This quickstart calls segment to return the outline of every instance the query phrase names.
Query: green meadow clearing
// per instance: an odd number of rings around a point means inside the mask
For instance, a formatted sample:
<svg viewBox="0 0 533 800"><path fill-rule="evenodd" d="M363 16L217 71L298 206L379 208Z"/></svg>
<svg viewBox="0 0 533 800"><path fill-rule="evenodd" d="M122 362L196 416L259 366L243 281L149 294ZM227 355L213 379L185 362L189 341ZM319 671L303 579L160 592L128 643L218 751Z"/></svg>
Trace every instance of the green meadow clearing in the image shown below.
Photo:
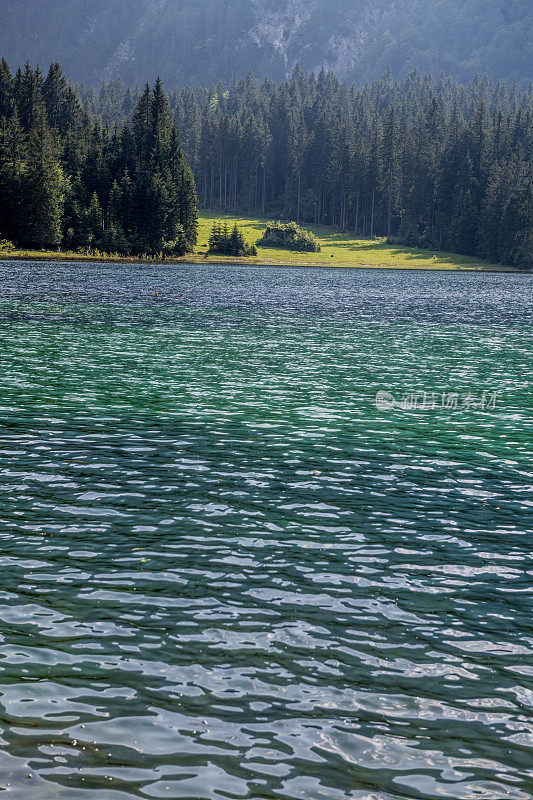
<svg viewBox="0 0 533 800"><path fill-rule="evenodd" d="M217 256L206 256L210 231L214 222L227 222L229 227L236 223L241 229L248 244L254 243L261 238L269 220L201 212L199 216L199 232L197 252L204 253L204 261L226 262L237 261L260 264L304 266L302 265L375 268L436 269L456 270L461 269L516 271L512 268L461 255L403 247L387 244L385 239L367 239L357 238L350 232L341 233L332 227L308 225L301 226L312 231L320 241L322 248L321 253L301 253L271 248L258 248L258 256L239 259Z"/></svg>
<svg viewBox="0 0 533 800"><path fill-rule="evenodd" d="M174 261L189 263L240 263L254 265L272 265L369 268L420 269L447 270L480 270L517 272L514 268L463 255L404 247L388 244L381 238L369 239L357 238L350 232L341 233L332 227L303 225L314 233L320 241L323 250L319 253L303 253L271 248L258 248L258 256L239 258L208 254L208 240L214 222L227 223L230 228L236 223L240 227L247 242L252 245L261 238L269 220L204 212L199 212L198 242L195 252ZM0 258L17 260L86 261L137 262L144 259L105 254L97 252L79 253L56 251L17 250L0 254ZM155 257L144 260L157 261L161 260Z"/></svg>

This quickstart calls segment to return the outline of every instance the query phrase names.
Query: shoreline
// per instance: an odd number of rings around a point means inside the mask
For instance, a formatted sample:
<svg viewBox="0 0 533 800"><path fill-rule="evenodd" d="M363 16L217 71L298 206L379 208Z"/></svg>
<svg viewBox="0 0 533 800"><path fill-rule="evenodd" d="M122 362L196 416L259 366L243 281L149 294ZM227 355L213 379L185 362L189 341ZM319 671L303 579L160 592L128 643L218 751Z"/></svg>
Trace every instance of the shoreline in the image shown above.
<svg viewBox="0 0 533 800"><path fill-rule="evenodd" d="M248 245L255 244L262 236L268 223L267 218L228 215L217 212L198 211L198 241L194 250L184 256L164 259L148 256L122 256L118 254L107 255L97 251L86 253L63 250L51 250L15 249L0 254L0 260L21 261L79 263L97 262L101 263L189 265L212 264L273 268L277 267L411 270L424 271L446 271L531 274L530 270L445 251L424 250L420 248L389 244L384 237L365 238L348 231L342 232L331 226L307 226L319 240L322 248L320 253L298 252L276 248L260 248L258 255L241 257L214 255L208 253L210 235L214 224L237 225Z"/></svg>
<svg viewBox="0 0 533 800"><path fill-rule="evenodd" d="M57 251L16 251L12 253L0 253L0 261L29 261L45 263L107 263L177 265L181 264L200 265L204 264L267 267L275 268L279 267L316 268L372 269L458 272L531 274L533 270L503 265L496 265L488 263L486 267L482 265L478 266L454 264L417 265L410 263L385 264L364 262L345 263L321 261L295 258L294 252L289 252L292 262L258 257L201 256L197 254L176 258L169 258L164 260L129 256L107 255L100 254L96 255Z"/></svg>

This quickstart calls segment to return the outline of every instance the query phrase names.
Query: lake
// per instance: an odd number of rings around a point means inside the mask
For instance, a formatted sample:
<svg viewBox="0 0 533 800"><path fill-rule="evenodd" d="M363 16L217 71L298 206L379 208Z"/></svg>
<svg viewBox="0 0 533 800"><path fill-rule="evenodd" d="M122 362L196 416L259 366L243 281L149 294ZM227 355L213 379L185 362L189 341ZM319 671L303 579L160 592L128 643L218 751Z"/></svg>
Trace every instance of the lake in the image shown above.
<svg viewBox="0 0 533 800"><path fill-rule="evenodd" d="M532 456L532 275L366 270L0 262L1 407L0 452L0 789L12 800L130 800L134 798L358 800L526 800L533 797Z"/></svg>

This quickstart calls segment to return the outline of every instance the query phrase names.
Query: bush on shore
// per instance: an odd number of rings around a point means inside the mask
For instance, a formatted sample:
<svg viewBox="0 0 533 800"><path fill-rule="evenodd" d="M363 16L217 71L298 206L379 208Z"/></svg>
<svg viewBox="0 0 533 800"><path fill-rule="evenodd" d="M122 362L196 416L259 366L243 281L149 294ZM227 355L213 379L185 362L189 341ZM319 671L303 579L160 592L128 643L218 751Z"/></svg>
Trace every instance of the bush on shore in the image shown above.
<svg viewBox="0 0 533 800"><path fill-rule="evenodd" d="M305 252L320 252L321 248L320 243L313 233L300 227L294 222L287 223L269 223L263 236L256 244L261 247L270 247Z"/></svg>

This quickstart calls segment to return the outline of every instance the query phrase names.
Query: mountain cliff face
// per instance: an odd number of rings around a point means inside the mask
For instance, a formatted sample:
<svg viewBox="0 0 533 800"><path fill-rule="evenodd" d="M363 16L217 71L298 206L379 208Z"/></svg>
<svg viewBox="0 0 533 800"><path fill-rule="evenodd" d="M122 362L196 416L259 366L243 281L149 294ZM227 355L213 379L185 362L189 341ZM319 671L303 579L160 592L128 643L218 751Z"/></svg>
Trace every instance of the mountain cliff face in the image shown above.
<svg viewBox="0 0 533 800"><path fill-rule="evenodd" d="M281 56L288 73L298 61L303 66L313 69L323 66L345 75L356 69L364 57L365 44L379 23L388 18L392 21L398 14L414 5L413 0L377 0L351 3L319 0L289 0L283 4L266 2L262 0L253 0L257 21L248 34L259 47L270 47Z"/></svg>
<svg viewBox="0 0 533 800"><path fill-rule="evenodd" d="M533 4L528 0L96 0L1 0L0 53L15 67L27 59L44 67L53 59L60 60L67 74L74 80L95 83L121 75L126 82L145 81L160 73L168 85L186 82L204 84L233 77L251 69L260 77L283 78L298 62L306 69L332 68L343 78L361 80L376 76L389 66L398 77L415 67L425 72L450 71L462 80L479 71L507 80L517 77L522 83L531 79L533 58Z"/></svg>

